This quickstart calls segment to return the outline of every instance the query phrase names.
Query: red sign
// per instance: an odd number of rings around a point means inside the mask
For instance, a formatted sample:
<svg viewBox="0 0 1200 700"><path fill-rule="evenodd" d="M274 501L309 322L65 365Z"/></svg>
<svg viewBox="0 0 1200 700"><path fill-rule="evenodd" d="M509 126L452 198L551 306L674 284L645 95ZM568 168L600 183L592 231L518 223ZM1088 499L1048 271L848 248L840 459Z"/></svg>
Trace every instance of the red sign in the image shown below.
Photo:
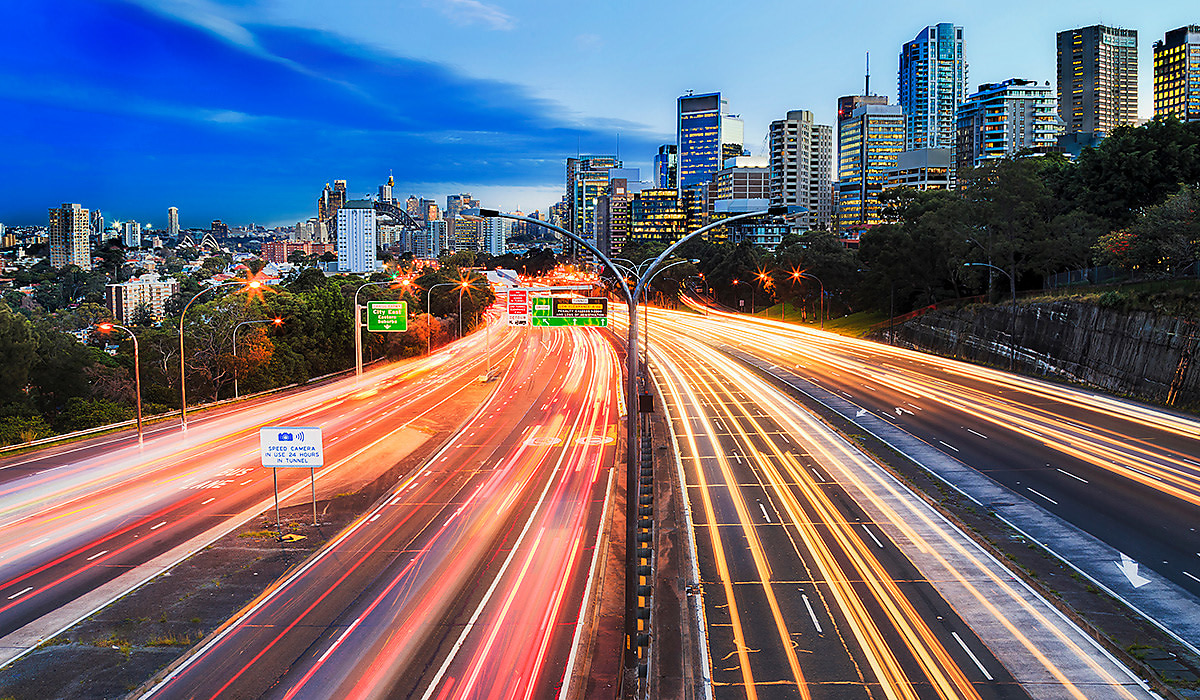
<svg viewBox="0 0 1200 700"><path fill-rule="evenodd" d="M516 316L524 316L529 314L528 297L528 290L510 289L508 293L508 314Z"/></svg>

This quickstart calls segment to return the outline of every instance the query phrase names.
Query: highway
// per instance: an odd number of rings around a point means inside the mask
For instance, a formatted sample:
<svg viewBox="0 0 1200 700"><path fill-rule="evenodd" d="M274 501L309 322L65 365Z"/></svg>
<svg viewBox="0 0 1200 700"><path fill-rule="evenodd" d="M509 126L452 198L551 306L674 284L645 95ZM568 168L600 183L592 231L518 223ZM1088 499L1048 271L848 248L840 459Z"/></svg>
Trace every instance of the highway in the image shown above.
<svg viewBox="0 0 1200 700"><path fill-rule="evenodd" d="M708 669L714 697L1021 698L1031 686L1035 697L1152 697L1139 683L997 563L900 486L883 478L872 462L747 369L675 328L674 319L657 330L652 360L680 452L699 565Z"/></svg>
<svg viewBox="0 0 1200 700"><path fill-rule="evenodd" d="M981 502L1076 566L1104 588L1127 601L1194 648L1200 644L1200 535L1197 531L1200 500L1200 421L1188 416L1091 392L902 349L776 322L738 319L713 311L709 316L653 311L657 318L713 346L759 358L763 367L808 392L817 387L847 404L848 416L866 427L873 421L917 438L937 460L965 467L998 486L1003 495ZM1083 539L1064 532L1073 528L1087 535Z"/></svg>
<svg viewBox="0 0 1200 700"><path fill-rule="evenodd" d="M150 429L142 452L130 430L0 461L0 662L8 663L48 637L251 518L270 509L273 500L272 473L260 465L258 427L265 425L318 425L324 428L326 466L315 473L319 499L357 488L386 473L412 451L457 426L476 402L485 360L482 333L426 357L369 370L358 383L353 377L310 388L257 398L196 413L185 437L176 422L161 423ZM280 469L279 488L285 504L309 500L309 469ZM516 333L496 334L494 354L498 359L515 348Z"/></svg>
<svg viewBox="0 0 1200 700"><path fill-rule="evenodd" d="M595 329L524 329L510 366L502 373L494 392L450 442L303 565L275 585L140 696L162 698L268 697L273 698L559 698L579 677L591 655L576 652L587 644L599 540L614 498L615 435L621 409L619 360L610 343Z"/></svg>

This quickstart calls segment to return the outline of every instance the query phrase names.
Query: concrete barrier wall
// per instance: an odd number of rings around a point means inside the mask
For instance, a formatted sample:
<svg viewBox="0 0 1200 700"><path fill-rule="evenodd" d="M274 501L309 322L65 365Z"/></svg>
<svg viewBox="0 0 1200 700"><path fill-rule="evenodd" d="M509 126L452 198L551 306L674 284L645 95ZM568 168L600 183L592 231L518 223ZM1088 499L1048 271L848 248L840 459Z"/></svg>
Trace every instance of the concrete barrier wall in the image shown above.
<svg viewBox="0 0 1200 700"><path fill-rule="evenodd" d="M1014 357L1018 372L1073 381L1111 392L1153 402L1185 407L1200 408L1200 357L1195 357L1200 333L1200 321L1145 312L1118 312L1093 305L1065 302L1018 303L1014 320L1009 305L976 305L930 312L895 327L895 344L1006 369ZM886 340L886 329L878 339Z"/></svg>

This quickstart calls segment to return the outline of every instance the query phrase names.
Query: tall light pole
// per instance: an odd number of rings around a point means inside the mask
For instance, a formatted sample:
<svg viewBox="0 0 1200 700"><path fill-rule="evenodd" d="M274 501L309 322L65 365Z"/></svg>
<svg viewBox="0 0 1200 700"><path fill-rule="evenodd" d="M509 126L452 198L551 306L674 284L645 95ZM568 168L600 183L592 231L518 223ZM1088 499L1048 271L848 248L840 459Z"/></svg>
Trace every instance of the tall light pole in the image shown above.
<svg viewBox="0 0 1200 700"><path fill-rule="evenodd" d="M213 289L224 286L235 285L242 285L246 288L257 289L263 285L259 280L253 280L247 283L242 281L234 281L221 283L207 287L194 295L187 303L181 312L178 328L179 335L180 357L181 423L181 430L185 435L187 431L186 412L187 407L186 394L186 374L183 324L186 312L193 302L197 300L200 296Z"/></svg>
<svg viewBox="0 0 1200 700"><path fill-rule="evenodd" d="M233 356L236 360L237 354L237 329L244 325L259 323L272 323L276 326L282 325L283 319L278 317L271 319L249 320L238 323L234 328L233 333ZM235 399L239 397L238 380L238 371L236 361L234 367L234 381Z"/></svg>
<svg viewBox="0 0 1200 700"><path fill-rule="evenodd" d="M770 280L770 276L765 272L760 272L755 275L755 279L760 282L764 282L764 291L767 291L766 281ZM769 319L769 311L765 313L765 317ZM781 316L781 322L782 320L782 314Z"/></svg>
<svg viewBox="0 0 1200 700"><path fill-rule="evenodd" d="M141 389L140 382L140 360L138 339L131 329L114 323L100 323L97 328L106 332L113 329L123 330L132 338L134 347L135 388L136 402L138 445L141 450L144 446Z"/></svg>
<svg viewBox="0 0 1200 700"><path fill-rule="evenodd" d="M649 266L638 281L635 289L631 291L617 265L604 253L572 232L544 221L487 209L471 209L460 213L466 215L500 217L526 222L556 231L594 253L616 277L624 293L628 307L628 343L626 352L627 394L626 437L626 545L627 557L626 568L625 671L627 676L637 669L637 622L633 608L637 595L637 500L634 496L638 482L638 423L635 409L638 405L637 378L639 372L637 314L637 302L654 270L684 242L710 230L737 220L769 214L785 214L792 210L788 207L772 207L766 210L738 214L700 228L686 235L661 253Z"/></svg>
<svg viewBox="0 0 1200 700"><path fill-rule="evenodd" d="M987 263L981 263L967 262L962 265L968 267L977 266L986 267L1004 274L1010 281L1011 298L1010 325L1010 371L1015 371L1016 347L1015 324L1016 326L1016 300L1015 279L1012 274L1000 267Z"/></svg>
<svg viewBox="0 0 1200 700"><path fill-rule="evenodd" d="M435 288L445 286L456 286L458 283L437 283L430 286L427 292L426 314L427 316L427 355L431 355L431 327L432 317L430 305L431 303L431 293Z"/></svg>
<svg viewBox="0 0 1200 700"><path fill-rule="evenodd" d="M359 304L359 293L367 287L374 286L389 286L395 283L395 279L384 280L386 281L370 282L361 285L356 291L354 299L354 312L355 322L354 326L355 344L356 368L355 378L357 383L361 377L363 360L362 359L362 329L361 308ZM407 284L408 280L403 281Z"/></svg>
<svg viewBox="0 0 1200 700"><path fill-rule="evenodd" d="M820 321L820 327L823 331L824 326L825 312L825 295L823 282L813 274L801 271L792 272L793 279L810 278L817 281L820 286L820 302L819 307L821 316Z"/></svg>

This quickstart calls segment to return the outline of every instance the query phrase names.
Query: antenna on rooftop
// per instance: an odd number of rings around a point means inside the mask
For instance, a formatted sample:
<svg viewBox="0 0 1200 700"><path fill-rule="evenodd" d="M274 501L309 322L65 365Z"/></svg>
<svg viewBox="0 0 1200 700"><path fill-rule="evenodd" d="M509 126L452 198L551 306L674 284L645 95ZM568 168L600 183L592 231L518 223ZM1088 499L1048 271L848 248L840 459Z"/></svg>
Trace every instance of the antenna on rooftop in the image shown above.
<svg viewBox="0 0 1200 700"><path fill-rule="evenodd" d="M869 50L866 53L866 69L864 89L864 96L868 96L871 95L869 86L870 78L870 71Z"/></svg>

